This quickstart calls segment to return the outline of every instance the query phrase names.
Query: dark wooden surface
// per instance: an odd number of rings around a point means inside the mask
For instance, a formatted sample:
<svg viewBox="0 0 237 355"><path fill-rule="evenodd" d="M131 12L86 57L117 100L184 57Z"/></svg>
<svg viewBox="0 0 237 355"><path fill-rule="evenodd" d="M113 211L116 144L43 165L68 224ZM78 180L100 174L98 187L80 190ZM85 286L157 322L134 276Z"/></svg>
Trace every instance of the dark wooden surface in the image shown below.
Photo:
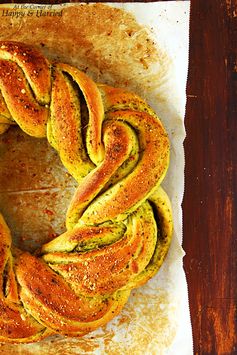
<svg viewBox="0 0 237 355"><path fill-rule="evenodd" d="M185 264L189 287L189 295L193 329L195 354L237 354L236 330L237 280L237 217L236 213L237 197L236 193L237 181L236 169L237 165L237 129L236 92L237 68L236 55L237 33L236 23L237 17L237 2L220 0L194 0L191 7L190 50L190 65L187 92L188 98L186 116L187 139L185 143L186 159L186 189L183 206L184 210L184 247L186 251Z"/></svg>
<svg viewBox="0 0 237 355"><path fill-rule="evenodd" d="M236 322L237 286L237 216L236 212L237 202L236 190L237 186L237 112L236 108L237 68L236 54L237 32L237 0L192 0L191 5L190 48L190 65L187 90L187 101L186 122L187 137L185 142L186 162L186 186L183 206L184 214L184 248L186 252L184 263L188 280L190 305L194 342L194 354L237 354ZM40 3L59 3L63 1L28 1ZM16 1L20 3L25 1Z"/></svg>

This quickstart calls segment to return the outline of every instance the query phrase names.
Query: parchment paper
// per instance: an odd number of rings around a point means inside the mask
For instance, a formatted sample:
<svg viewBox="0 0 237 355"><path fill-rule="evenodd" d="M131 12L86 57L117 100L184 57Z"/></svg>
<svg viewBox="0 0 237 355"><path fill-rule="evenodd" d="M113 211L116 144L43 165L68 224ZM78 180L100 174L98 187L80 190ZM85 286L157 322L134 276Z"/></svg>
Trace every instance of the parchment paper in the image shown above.
<svg viewBox="0 0 237 355"><path fill-rule="evenodd" d="M144 286L133 291L128 303L120 315L104 327L80 339L72 339L55 336L36 344L18 345L0 345L0 354L130 354L192 354L192 338L188 304L187 286L182 263L184 253L182 249L182 211L181 207L184 189L184 160L183 141L185 137L184 119L186 98L185 92L188 66L189 20L189 1L141 3L73 5L0 5L0 40L17 40L35 44L49 57L76 65L90 75L97 81L129 88L144 97L156 111L167 129L171 143L171 160L169 169L163 185L171 199L174 219L174 234L170 250L164 264L158 274ZM66 210L76 186L75 182L65 170L56 153L44 139L37 140L27 136L17 128L12 128L0 138L0 209L11 228L15 244L24 249L33 250L43 243L62 233L65 229L64 223Z"/></svg>

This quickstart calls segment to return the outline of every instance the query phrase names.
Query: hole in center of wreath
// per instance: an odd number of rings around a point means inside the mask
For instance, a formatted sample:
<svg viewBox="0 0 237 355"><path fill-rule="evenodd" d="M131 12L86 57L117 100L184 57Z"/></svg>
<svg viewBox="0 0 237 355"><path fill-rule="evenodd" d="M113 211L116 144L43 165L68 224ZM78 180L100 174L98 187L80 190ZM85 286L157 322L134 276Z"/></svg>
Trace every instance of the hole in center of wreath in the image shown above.
<svg viewBox="0 0 237 355"><path fill-rule="evenodd" d="M66 230L65 225L66 212L73 194L77 185L76 181L69 175L61 162L57 152L50 146L46 139L38 139L27 135L17 127L11 127L7 132L0 136L0 211L3 215L11 231L14 245L24 250L33 251L62 233Z"/></svg>

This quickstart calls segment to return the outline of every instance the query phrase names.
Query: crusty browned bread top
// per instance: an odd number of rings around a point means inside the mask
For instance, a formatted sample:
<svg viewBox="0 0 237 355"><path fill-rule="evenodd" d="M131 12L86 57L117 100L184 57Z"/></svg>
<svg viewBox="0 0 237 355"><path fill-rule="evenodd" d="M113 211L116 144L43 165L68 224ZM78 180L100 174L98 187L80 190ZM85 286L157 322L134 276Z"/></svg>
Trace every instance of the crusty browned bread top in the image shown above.
<svg viewBox="0 0 237 355"><path fill-rule="evenodd" d="M10 342L27 342L36 341L55 332L72 336L80 336L93 330L106 323L120 312L127 300L131 289L144 283L156 273L163 261L168 249L172 232L172 220L169 199L160 186L169 165L169 139L161 122L155 113L146 102L135 94L101 84L97 84L80 70L67 64L50 62L35 48L18 42L0 41L0 126L3 131L16 124L25 132L35 137L46 137L51 145L57 150L62 162L79 184L67 213L67 232L45 245L34 255L12 248L10 232L2 217L0 222L0 244L2 251L0 258L1 294L0 340Z"/></svg>

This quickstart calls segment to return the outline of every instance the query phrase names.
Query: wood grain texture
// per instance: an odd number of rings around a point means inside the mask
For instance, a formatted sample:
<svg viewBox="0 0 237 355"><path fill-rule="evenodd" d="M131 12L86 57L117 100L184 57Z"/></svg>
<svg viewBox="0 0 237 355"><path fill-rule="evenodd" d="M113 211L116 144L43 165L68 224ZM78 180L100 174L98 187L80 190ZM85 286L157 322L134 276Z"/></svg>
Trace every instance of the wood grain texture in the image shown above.
<svg viewBox="0 0 237 355"><path fill-rule="evenodd" d="M190 64L188 86L187 90L188 100L186 115L187 138L185 143L186 159L186 190L184 200L184 248L187 254L185 258L185 267L188 279L190 304L193 329L195 354L236 354L236 302L237 298L236 287L236 234L237 230L236 217L236 180L237 155L236 132L237 125L236 106L236 64L235 60L236 18L236 1L200 1L194 0L191 7L190 48Z"/></svg>
<svg viewBox="0 0 237 355"><path fill-rule="evenodd" d="M236 137L237 127L237 110L236 106L237 78L236 43L237 28L236 24L237 14L237 0L191 0L190 48L190 65L187 92L188 99L187 103L186 122L187 137L185 142L186 162L186 187L183 206L184 212L184 247L186 254L184 262L188 280L190 306L192 322L195 354L237 354L236 322L237 287L237 213L237 141ZM27 1L39 3L60 3L63 1ZM4 3L15 2L9 0L0 2ZM20 0L17 3L25 3Z"/></svg>

